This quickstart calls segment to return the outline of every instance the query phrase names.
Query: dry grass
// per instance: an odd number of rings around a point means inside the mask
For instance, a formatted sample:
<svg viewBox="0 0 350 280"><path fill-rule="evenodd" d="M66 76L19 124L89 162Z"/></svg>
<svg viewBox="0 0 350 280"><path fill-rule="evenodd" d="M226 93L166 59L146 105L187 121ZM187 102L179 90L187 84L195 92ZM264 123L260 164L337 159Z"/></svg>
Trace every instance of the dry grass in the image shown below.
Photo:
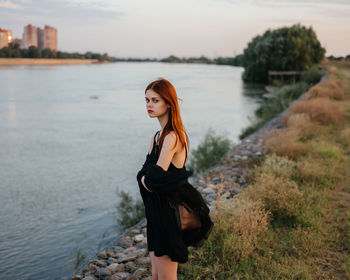
<svg viewBox="0 0 350 280"><path fill-rule="evenodd" d="M337 80L328 80L321 84L319 84L311 88L303 97L303 99L309 99L319 97L325 97L333 99L340 100L344 99L344 91L341 86L341 80L339 79Z"/></svg>
<svg viewBox="0 0 350 280"><path fill-rule="evenodd" d="M226 237L223 245L224 249L224 254L228 256L234 256L238 260L245 259L253 253L261 239L262 235L269 227L270 213L264 209L262 202L258 201L254 201L247 199L242 199L236 198L234 199L227 199L222 201L220 205L222 217L221 226L225 223L224 227L229 229L230 233Z"/></svg>
<svg viewBox="0 0 350 280"><path fill-rule="evenodd" d="M350 128L347 128L343 129L340 133L340 142L346 147L350 147Z"/></svg>
<svg viewBox="0 0 350 280"><path fill-rule="evenodd" d="M270 173L275 175L276 176L287 178L291 178L291 177L294 172L294 171L296 164L295 162L291 160L286 157L282 157L275 154L268 154L261 165L256 167L254 171L254 177L256 177L260 174L265 173L265 174Z"/></svg>
<svg viewBox="0 0 350 280"><path fill-rule="evenodd" d="M339 164L333 161L333 164L329 164L329 163L316 158L309 154L307 157L298 160L296 168L297 172L296 180L302 184L306 184L313 188L320 189L326 188L333 189L335 185L340 179L339 168Z"/></svg>
<svg viewBox="0 0 350 280"><path fill-rule="evenodd" d="M266 138L264 140L265 149L270 153L274 153L280 156L286 156L290 159L295 159L301 155L306 154L307 150L307 146L303 143L297 141L300 137L300 133L298 130L290 129L281 129L277 134Z"/></svg>
<svg viewBox="0 0 350 280"><path fill-rule="evenodd" d="M239 194L238 196L246 199L248 198L254 201L262 201L266 209L279 216L296 217L300 215L301 204L302 200L302 193L299 189L297 184L293 181L287 178L278 177L270 173L265 174L260 174L253 185L247 187L247 191Z"/></svg>
<svg viewBox="0 0 350 280"><path fill-rule="evenodd" d="M218 194L217 211L212 212L215 225L213 232L203 247L194 251L190 256L190 263L180 267L180 279L335 279L350 279L350 166L350 158L349 154L350 140L350 120L345 118L342 109L350 107L350 100L332 101L327 97L316 97L303 101L296 105L285 120L286 128L265 133L263 144L268 154L252 173L254 177L248 187L244 188L232 199L224 199ZM336 79L335 75L339 75L336 68L329 67L330 79ZM343 89L346 84L343 79Z"/></svg>
<svg viewBox="0 0 350 280"><path fill-rule="evenodd" d="M340 125L344 120L345 115L343 111L339 105L333 101L332 101L327 98L321 97L311 99L302 101L298 101L293 104L290 109L288 114L298 114L302 113L306 114L310 116L311 121L316 122L323 125L331 124Z"/></svg>
<svg viewBox="0 0 350 280"><path fill-rule="evenodd" d="M292 130L296 130L297 131L299 136L298 139L301 140L305 140L310 139L318 135L322 134L322 133L324 129L321 125L312 121L311 122L311 118L308 114L304 113L296 113L294 114L288 114L284 115L281 119L282 124Z"/></svg>

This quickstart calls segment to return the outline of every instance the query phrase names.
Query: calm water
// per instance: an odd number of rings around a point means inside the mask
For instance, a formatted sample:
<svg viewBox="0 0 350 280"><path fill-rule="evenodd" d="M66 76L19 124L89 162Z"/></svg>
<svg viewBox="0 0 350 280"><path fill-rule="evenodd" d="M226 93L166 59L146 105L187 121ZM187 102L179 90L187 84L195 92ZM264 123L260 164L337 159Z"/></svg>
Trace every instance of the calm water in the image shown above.
<svg viewBox="0 0 350 280"><path fill-rule="evenodd" d="M263 90L259 87L243 85L240 77L243 69L238 67L192 64L129 63L65 66L28 66L0 67L0 279L69 279L74 271L74 259L78 249L90 256L102 246L114 240L119 228L116 221L117 188L126 190L134 197L139 197L136 175L145 159L152 135L160 128L158 121L147 116L144 98L144 89L149 82L160 76L168 79L174 84L178 94L183 121L189 135L192 150L200 143L209 127L221 134L226 133L231 140L237 143L241 129L249 125L248 116L252 116L259 103L258 95Z"/></svg>

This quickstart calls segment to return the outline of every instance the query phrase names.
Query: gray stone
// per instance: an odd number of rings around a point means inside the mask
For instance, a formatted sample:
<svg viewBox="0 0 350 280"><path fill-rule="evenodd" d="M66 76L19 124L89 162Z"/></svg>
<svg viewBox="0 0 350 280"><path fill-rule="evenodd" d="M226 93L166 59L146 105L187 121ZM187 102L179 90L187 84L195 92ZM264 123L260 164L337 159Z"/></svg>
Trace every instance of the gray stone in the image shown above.
<svg viewBox="0 0 350 280"><path fill-rule="evenodd" d="M116 263L119 261L115 258L110 257L109 260L108 258L109 263Z"/></svg>
<svg viewBox="0 0 350 280"><path fill-rule="evenodd" d="M208 187L206 188L204 188L203 191L205 194L209 194L213 193L213 192L212 188Z"/></svg>
<svg viewBox="0 0 350 280"><path fill-rule="evenodd" d="M143 234L139 234L135 236L134 237L134 241L138 243L138 242L142 242L144 238L144 235Z"/></svg>
<svg viewBox="0 0 350 280"><path fill-rule="evenodd" d="M81 280L96 280L96 278L92 276L89 275L85 277Z"/></svg>
<svg viewBox="0 0 350 280"><path fill-rule="evenodd" d="M104 260L97 260L96 263L96 265L100 267L104 267L107 266L107 262Z"/></svg>
<svg viewBox="0 0 350 280"><path fill-rule="evenodd" d="M130 261L126 263L125 266L125 270L129 272L133 272L136 268L136 266L134 262L132 261Z"/></svg>
<svg viewBox="0 0 350 280"><path fill-rule="evenodd" d="M127 248L133 245L133 241L131 237L129 236L124 236L126 237L122 237L119 242L120 242L120 245L125 248Z"/></svg>
<svg viewBox="0 0 350 280"><path fill-rule="evenodd" d="M115 252L116 253L120 253L124 251L124 248L120 246L117 246L113 247L113 248Z"/></svg>
<svg viewBox="0 0 350 280"><path fill-rule="evenodd" d="M107 268L103 267L104 268L100 267L102 268L97 268L97 269L94 274L97 277L103 277L110 276L111 274L111 273Z"/></svg>
<svg viewBox="0 0 350 280"><path fill-rule="evenodd" d="M107 251L107 256L110 257L114 257L112 258L116 257L116 255L115 251L111 250Z"/></svg>
<svg viewBox="0 0 350 280"><path fill-rule="evenodd" d="M125 265L124 264L120 264L114 263L110 265L106 268L108 269L112 272L110 273L123 272L125 268Z"/></svg>
<svg viewBox="0 0 350 280"><path fill-rule="evenodd" d="M137 261L138 263L142 265L149 264L151 263L150 258L151 257L140 257Z"/></svg>
<svg viewBox="0 0 350 280"><path fill-rule="evenodd" d="M137 258L137 254L131 253L132 254L125 255L119 258L118 257L118 262L127 262L133 260L135 260Z"/></svg>
<svg viewBox="0 0 350 280"><path fill-rule="evenodd" d="M136 249L137 248L133 246L128 248L127 247L124 251L124 254L128 254L135 251Z"/></svg>
<svg viewBox="0 0 350 280"><path fill-rule="evenodd" d="M139 234L140 232L140 230L138 229L134 229L132 230L127 234L131 237L132 237Z"/></svg>
<svg viewBox="0 0 350 280"><path fill-rule="evenodd" d="M106 259L108 258L106 250L102 250L104 251L99 252L97 256L101 258Z"/></svg>
<svg viewBox="0 0 350 280"><path fill-rule="evenodd" d="M114 274L113 274L111 278L111 280L126 280L129 275L130 277L130 274L126 272L118 272Z"/></svg>

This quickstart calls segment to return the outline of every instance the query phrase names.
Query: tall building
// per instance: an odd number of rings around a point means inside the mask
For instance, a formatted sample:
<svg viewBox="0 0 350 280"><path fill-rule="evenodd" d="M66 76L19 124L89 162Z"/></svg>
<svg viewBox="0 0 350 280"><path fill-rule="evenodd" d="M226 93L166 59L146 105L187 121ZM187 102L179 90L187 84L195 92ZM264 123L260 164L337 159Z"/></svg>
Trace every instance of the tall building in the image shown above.
<svg viewBox="0 0 350 280"><path fill-rule="evenodd" d="M39 37L38 43L39 41L39 48L41 49L48 48L52 50L57 50L57 29L47 25L46 26L45 24L44 29L39 29L38 34L39 34L38 39Z"/></svg>
<svg viewBox="0 0 350 280"><path fill-rule="evenodd" d="M52 50L57 50L57 29L47 25L45 25L43 29L34 26L30 24L28 24L28 25L24 27L24 31L23 35L22 46L24 48L28 48L29 46L33 46L37 47L41 49L48 48Z"/></svg>
<svg viewBox="0 0 350 280"><path fill-rule="evenodd" d="M11 30L5 30L0 28L0 48L2 48L8 46L8 44L12 43L12 34Z"/></svg>
<svg viewBox="0 0 350 280"><path fill-rule="evenodd" d="M24 27L23 39L22 42L24 48L29 48L27 47L33 46L38 47L38 28L30 24L29 24Z"/></svg>

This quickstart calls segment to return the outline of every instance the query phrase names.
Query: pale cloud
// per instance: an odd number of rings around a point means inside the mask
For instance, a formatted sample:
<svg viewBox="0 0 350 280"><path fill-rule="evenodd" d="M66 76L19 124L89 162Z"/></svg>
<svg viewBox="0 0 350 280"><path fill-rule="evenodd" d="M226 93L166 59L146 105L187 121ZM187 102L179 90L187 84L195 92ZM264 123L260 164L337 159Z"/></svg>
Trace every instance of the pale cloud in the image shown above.
<svg viewBox="0 0 350 280"><path fill-rule="evenodd" d="M7 1L0 1L0 8L13 9L22 9L22 7L20 5L12 3L13 2Z"/></svg>

